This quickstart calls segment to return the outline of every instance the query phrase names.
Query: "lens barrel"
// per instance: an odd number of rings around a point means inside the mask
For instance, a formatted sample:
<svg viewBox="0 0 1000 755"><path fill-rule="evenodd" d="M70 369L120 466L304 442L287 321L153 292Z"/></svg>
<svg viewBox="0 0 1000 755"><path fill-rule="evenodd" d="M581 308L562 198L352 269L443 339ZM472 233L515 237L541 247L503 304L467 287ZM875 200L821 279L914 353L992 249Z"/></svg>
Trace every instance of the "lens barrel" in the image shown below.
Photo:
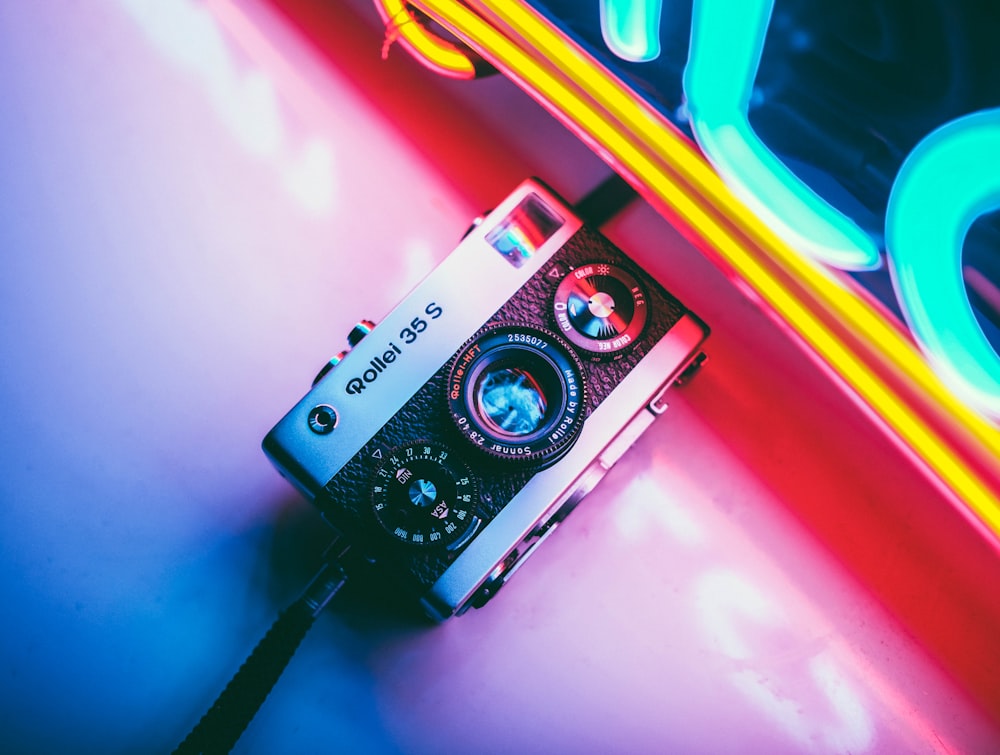
<svg viewBox="0 0 1000 755"><path fill-rule="evenodd" d="M582 365L572 348L555 334L532 325L518 323L488 326L471 339L452 362L447 385L449 411L459 430L469 442L491 457L510 461L550 464L572 447L581 429L585 413L586 393Z"/></svg>

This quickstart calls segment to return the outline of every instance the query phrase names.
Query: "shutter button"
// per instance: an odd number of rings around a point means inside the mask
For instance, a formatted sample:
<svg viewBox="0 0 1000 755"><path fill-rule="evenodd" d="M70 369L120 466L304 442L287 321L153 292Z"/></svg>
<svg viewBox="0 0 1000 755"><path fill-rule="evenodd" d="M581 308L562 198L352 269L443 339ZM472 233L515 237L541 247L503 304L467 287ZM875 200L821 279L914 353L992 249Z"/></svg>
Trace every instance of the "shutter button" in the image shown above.
<svg viewBox="0 0 1000 755"><path fill-rule="evenodd" d="M371 332L375 328L375 324L372 320L363 319L356 324L349 333L347 337L348 349L341 351L332 358L322 367L313 380L312 385L314 386L334 368L340 363L349 352L353 348Z"/></svg>

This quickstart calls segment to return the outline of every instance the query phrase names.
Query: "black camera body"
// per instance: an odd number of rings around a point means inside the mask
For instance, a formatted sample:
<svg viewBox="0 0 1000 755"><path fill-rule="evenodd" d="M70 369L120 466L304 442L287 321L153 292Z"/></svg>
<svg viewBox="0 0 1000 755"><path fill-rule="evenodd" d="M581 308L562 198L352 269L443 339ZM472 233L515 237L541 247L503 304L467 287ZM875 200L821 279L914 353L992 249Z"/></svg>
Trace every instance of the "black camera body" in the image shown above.
<svg viewBox="0 0 1000 755"><path fill-rule="evenodd" d="M377 564L404 593L421 602L427 614L439 620L485 603L663 410L663 392L704 358L699 350L708 333L706 326L600 233L583 225L569 207L539 182L530 179L511 194L377 327L356 330L355 345L267 435L263 448L281 472L316 503L324 518L364 557Z"/></svg>

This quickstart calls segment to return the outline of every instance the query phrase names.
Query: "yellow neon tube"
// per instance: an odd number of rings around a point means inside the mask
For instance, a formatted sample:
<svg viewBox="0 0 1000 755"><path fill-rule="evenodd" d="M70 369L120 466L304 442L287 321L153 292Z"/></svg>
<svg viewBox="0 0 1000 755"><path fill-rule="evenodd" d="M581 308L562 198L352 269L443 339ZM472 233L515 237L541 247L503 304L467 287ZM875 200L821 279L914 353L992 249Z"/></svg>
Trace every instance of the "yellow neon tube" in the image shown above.
<svg viewBox="0 0 1000 755"><path fill-rule="evenodd" d="M853 338L947 411L966 436L965 443L977 443L994 457L1000 454L1000 434L945 389L910 341L869 306L838 285L832 274L817 268L783 243L733 196L695 148L657 115L629 95L619 83L535 15L516 3L473 3L493 24L462 6L447 0L420 0L416 4L459 33L524 84L551 109L569 119L597 147L646 185L658 201L690 226L815 352L819 354L966 506L996 535L1000 535L1000 509L995 488L962 459L941 435L914 413L914 409L844 342L827 328L814 310L787 290L780 279L789 275L805 295L851 329ZM493 28L502 25L525 49ZM593 111L603 109L611 118L604 120ZM562 73L565 69L575 72L572 81ZM920 407L927 413L936 413L933 406Z"/></svg>
<svg viewBox="0 0 1000 755"><path fill-rule="evenodd" d="M477 74L475 65L466 54L453 45L432 34L414 18L412 9L403 0L375 0L375 5L386 25L387 45L398 39L418 59L428 67L443 75L453 78L465 79L474 78Z"/></svg>

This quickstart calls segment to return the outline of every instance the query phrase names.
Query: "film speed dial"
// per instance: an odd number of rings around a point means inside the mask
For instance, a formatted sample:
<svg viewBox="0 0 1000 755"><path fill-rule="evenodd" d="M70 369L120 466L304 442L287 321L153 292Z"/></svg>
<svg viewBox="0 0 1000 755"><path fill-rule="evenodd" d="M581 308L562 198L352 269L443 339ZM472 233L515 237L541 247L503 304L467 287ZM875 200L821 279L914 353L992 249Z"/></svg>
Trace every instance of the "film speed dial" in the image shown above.
<svg viewBox="0 0 1000 755"><path fill-rule="evenodd" d="M431 441L417 441L394 449L389 452L374 476L372 483L372 504L375 517L383 529L396 540L418 547L438 546L450 549L458 548L473 535L480 521L475 511L479 501L478 484L472 472L460 458L445 445Z"/></svg>

